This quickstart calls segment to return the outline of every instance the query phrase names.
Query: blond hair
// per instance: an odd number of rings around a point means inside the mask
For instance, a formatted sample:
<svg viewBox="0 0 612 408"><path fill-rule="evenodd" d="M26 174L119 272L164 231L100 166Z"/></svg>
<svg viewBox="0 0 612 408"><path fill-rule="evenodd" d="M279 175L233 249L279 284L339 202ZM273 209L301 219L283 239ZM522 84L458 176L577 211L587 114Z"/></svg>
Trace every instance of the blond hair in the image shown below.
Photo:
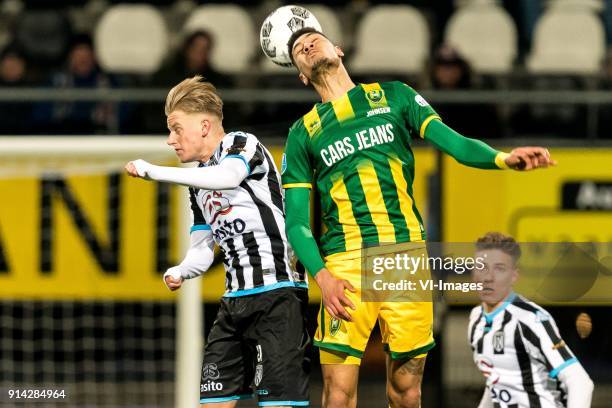
<svg viewBox="0 0 612 408"><path fill-rule="evenodd" d="M167 96L165 106L165 112L166 116L176 110L180 110L186 113L211 113L223 120L223 102L214 86L210 82L204 81L202 76L197 75L191 78L185 79L171 89Z"/></svg>

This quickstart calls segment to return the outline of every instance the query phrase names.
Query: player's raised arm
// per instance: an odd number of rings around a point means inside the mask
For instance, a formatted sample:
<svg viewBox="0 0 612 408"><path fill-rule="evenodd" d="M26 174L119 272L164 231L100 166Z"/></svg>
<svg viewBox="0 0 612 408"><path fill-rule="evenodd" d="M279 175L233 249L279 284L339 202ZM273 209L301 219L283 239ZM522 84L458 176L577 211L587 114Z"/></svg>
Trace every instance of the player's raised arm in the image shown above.
<svg viewBox="0 0 612 408"><path fill-rule="evenodd" d="M156 166L143 160L136 160L128 163L125 168L129 175L155 181L165 182L209 190L221 190L234 189L263 162L264 158L258 139L253 135L242 132L230 132L217 142L225 146L222 150L215 153L215 164L204 167L187 168ZM174 143L170 136L169 145Z"/></svg>
<svg viewBox="0 0 612 408"><path fill-rule="evenodd" d="M169 268L164 274L163 279L168 288L173 291L179 289L185 279L189 279L197 277L209 269L214 259L214 242L212 232L208 225L193 225L190 237L190 246L184 258L179 265Z"/></svg>
<svg viewBox="0 0 612 408"><path fill-rule="evenodd" d="M185 168L157 166L140 159L128 163L125 168L129 175L145 179L176 184L203 189L220 190L231 189L236 188L249 174L249 169L242 160L232 157L215 166L192 168Z"/></svg>
<svg viewBox="0 0 612 408"><path fill-rule="evenodd" d="M552 160L547 149L540 147L523 147L517 148L508 153L499 151L479 140L466 137L455 131L443 123L440 117L424 98L407 85L398 83L396 90L403 101L404 109L404 115L411 127L422 138L429 141L438 149L451 156L460 163L470 167L485 169L510 169L522 171L544 168L555 165L556 161Z"/></svg>
<svg viewBox="0 0 612 408"><path fill-rule="evenodd" d="M429 141L437 148L453 157L460 163L470 167L485 169L511 169L519 171L525 171L554 166L557 162L552 160L547 149L540 147L521 147L514 149L509 154L494 149L480 140L464 137L443 123L439 120L433 120L424 131L424 138Z"/></svg>
<svg viewBox="0 0 612 408"><path fill-rule="evenodd" d="M520 171L532 170L538 168L544 168L555 165L558 163L551 158L548 149L541 147L519 147L514 149L508 154L503 157L504 164L509 168Z"/></svg>

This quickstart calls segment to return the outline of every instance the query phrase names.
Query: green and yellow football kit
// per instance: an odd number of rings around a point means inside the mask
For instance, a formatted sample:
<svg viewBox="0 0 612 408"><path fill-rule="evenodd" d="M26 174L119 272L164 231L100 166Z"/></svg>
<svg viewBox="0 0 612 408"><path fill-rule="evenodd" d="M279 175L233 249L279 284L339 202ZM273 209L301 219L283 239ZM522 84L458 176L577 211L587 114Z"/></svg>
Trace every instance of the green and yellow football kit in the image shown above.
<svg viewBox="0 0 612 408"><path fill-rule="evenodd" d="M346 294L358 308L352 314L353 322L342 322L330 317L322 305L314 344L323 349L355 358L361 358L374 324L379 321L385 346L393 358L406 358L423 355L433 346L431 302L361 302L360 290L362 248L386 244L424 241L426 237L422 219L414 203L412 186L415 166L411 143L414 138L425 138L460 162L470 166L482 168L504 168L505 153L499 152L479 141L463 137L443 124L439 116L424 98L407 85L400 82L358 84L337 100L317 104L290 128L282 168L283 186L286 190L287 235L299 259L313 276L325 266L335 277L349 280L358 292ZM322 260L310 231L308 205L309 191L314 185L320 195L323 229L320 245L325 261ZM339 362L323 359L324 363ZM326 352L326 359L332 355Z"/></svg>

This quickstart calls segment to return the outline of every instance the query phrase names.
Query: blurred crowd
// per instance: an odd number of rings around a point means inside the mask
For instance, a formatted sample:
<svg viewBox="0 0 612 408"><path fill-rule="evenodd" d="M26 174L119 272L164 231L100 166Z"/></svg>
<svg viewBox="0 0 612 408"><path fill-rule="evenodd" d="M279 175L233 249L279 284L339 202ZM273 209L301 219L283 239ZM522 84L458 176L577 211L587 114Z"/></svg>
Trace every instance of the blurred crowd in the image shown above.
<svg viewBox="0 0 612 408"><path fill-rule="evenodd" d="M57 90L75 89L142 88L168 89L186 77L200 74L221 89L244 87L256 88L301 87L294 75L256 77L223 73L213 69L212 54L216 38L207 30L197 30L182 38L157 72L144 76L119 75L105 71L99 64L91 31L84 27L75 27L67 19L60 22L65 28L66 46L62 49L44 48L33 54L36 45L17 31L8 34L0 53L0 89L11 89L39 87ZM13 101L0 98L0 134L106 134L113 133L146 134L165 132L162 102L128 103L80 101ZM496 89L502 92L508 89L609 89L612 84L612 58L607 58L600 76L594 79L568 76L556 77L526 78L519 69L514 77L487 77L474 72L467 60L458 50L444 43L441 33L460 0L440 0L435 2L413 0L399 2L387 1L383 3L406 3L417 7L427 15L433 31L431 56L422 75L393 78L405 80L419 90L446 90ZM490 104L438 104L434 105L447 123L466 135L481 138L507 137L516 135L540 134L583 138L589 116L586 107L578 105L536 106L502 106ZM227 115L228 127L249 125L275 136L276 129L285 129L308 108L303 104L268 104L261 106L248 103L229 107L232 111ZM531 43L535 23L544 7L544 0L505 0L499 1L512 16L518 27L519 59L524 58ZM350 10L353 16L380 2L359 0L325 3L340 10ZM606 137L612 130L610 107L603 106L596 111L599 136ZM609 44L612 38L612 0L600 0L605 7L601 13ZM269 10L282 4L278 1L236 2L256 10ZM21 4L34 10L49 8L50 1L28 1ZM78 2L65 0L54 3L54 7L74 8ZM151 2L160 7L174 6L184 0ZM0 14L16 1L0 0ZM366 78L356 77L358 81L392 79L374 75Z"/></svg>
<svg viewBox="0 0 612 408"><path fill-rule="evenodd" d="M130 104L117 104L108 102L64 101L60 102L0 102L0 132L6 134L24 134L28 133L45 134L78 134L103 133L116 121L132 117L136 108ZM56 69L44 74L32 67L32 63L15 43L7 46L0 55L0 87L10 88L31 87L45 87L59 90L73 88L109 88L122 86L122 78L106 72L100 68L96 58L91 37L86 34L79 34L72 37L63 63ZM213 39L210 33L203 31L196 31L187 37L179 51L145 82L141 86L168 88L185 78L196 75L202 75L220 88L231 88L233 79L216 71L210 65L210 52L213 46Z"/></svg>

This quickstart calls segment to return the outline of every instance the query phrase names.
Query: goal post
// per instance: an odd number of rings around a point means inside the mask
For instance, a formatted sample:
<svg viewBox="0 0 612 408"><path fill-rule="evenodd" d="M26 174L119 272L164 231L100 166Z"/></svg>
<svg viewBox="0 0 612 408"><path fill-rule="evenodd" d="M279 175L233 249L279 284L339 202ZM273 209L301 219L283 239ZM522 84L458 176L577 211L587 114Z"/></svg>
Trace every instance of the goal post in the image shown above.
<svg viewBox="0 0 612 408"><path fill-rule="evenodd" d="M203 342L203 315L201 297L201 279L185 281L180 290L177 312L177 338L175 388L175 406L179 408L190 408L199 406L199 392ZM183 215L183 220L179 228L180 246L185 252L189 245L190 217ZM188 214L188 205L179 205L183 209L182 214ZM187 204L188 200L184 193L182 200Z"/></svg>
<svg viewBox="0 0 612 408"><path fill-rule="evenodd" d="M152 136L122 137L75 136L65 137L20 137L0 137L0 306L0 318L3 322L3 337L0 343L0 387L66 387L66 400L76 405L104 406L120 404L193 407L198 405L203 326L200 280L186 282L177 295L164 288L161 276L171 262L180 261L189 246L189 229L192 221L185 187L173 187L129 178L122 169L128 161L140 158L158 164L179 165L174 152L165 144L165 138Z"/></svg>

